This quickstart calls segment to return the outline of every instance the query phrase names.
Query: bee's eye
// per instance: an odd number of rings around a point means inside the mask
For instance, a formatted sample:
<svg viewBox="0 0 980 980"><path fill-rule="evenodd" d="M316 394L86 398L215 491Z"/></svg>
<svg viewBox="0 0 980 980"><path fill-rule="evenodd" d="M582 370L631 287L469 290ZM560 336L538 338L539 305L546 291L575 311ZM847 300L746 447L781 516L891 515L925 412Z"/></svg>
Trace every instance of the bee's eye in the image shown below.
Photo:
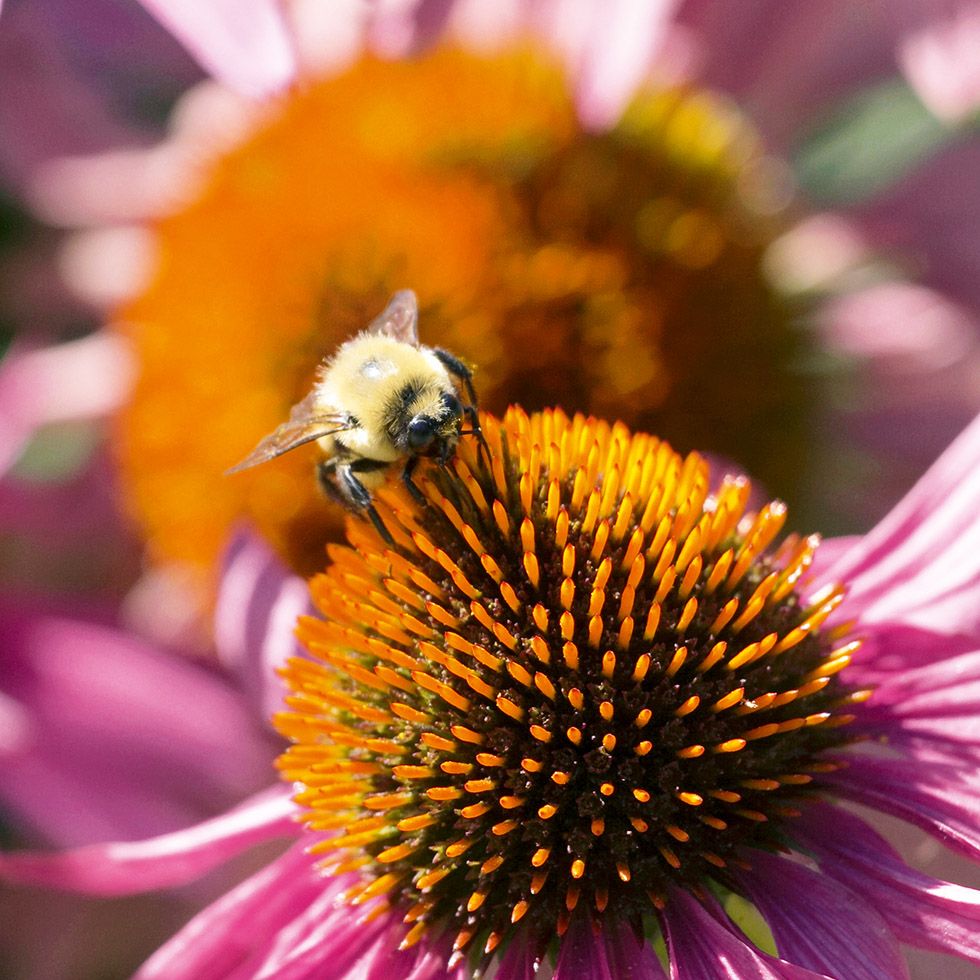
<svg viewBox="0 0 980 980"><path fill-rule="evenodd" d="M431 420L422 416L414 418L409 424L407 432L408 446L412 451L421 451L429 446L435 434L434 426Z"/></svg>
<svg viewBox="0 0 980 980"><path fill-rule="evenodd" d="M446 410L448 417L453 418L458 418L462 413L462 405L459 399L455 394L446 393L441 396L443 404Z"/></svg>

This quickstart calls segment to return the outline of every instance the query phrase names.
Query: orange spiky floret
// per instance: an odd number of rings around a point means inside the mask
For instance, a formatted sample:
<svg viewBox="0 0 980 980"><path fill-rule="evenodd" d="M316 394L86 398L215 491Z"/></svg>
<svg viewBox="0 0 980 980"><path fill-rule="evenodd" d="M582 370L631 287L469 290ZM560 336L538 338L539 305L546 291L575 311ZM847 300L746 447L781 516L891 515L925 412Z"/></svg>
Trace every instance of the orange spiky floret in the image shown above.
<svg viewBox="0 0 980 980"><path fill-rule="evenodd" d="M332 566L311 582L314 600L325 619L302 619L298 633L313 660L293 659L283 673L292 693L276 724L295 743L279 760L285 777L296 782L310 829L342 831L325 844L328 864L362 851L390 900L410 907L413 937L432 927L455 929L458 950L481 934L492 949L516 914L527 928L559 932L579 904L596 914L643 915L672 882L693 886L717 878L746 846L776 847L793 803L813 791L818 756L847 742L845 708L868 693L848 690L840 677L856 645L820 628L844 592L830 587L805 604L795 588L819 541L814 536L773 551L786 511L777 501L747 515L748 481L728 477L712 492L707 463L695 453L683 459L655 438L591 419L511 409L502 421L483 416L491 461L464 439L451 468L428 467L420 481L428 505L420 510L401 489L381 490L377 509L400 545L390 549L367 523L350 522L351 549L338 549ZM618 612L626 589L639 628L624 633ZM537 582L525 574L528 555L536 558Z"/></svg>

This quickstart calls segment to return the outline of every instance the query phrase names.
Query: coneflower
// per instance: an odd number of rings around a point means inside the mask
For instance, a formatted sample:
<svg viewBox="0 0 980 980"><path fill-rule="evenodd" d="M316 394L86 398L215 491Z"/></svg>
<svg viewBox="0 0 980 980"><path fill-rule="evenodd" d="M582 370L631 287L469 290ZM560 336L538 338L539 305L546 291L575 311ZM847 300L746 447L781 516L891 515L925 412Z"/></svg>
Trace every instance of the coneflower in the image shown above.
<svg viewBox="0 0 980 980"><path fill-rule="evenodd" d="M746 478L714 479L701 456L680 457L661 441L592 419L511 409L502 421L484 417L488 457L466 438L448 469L425 468L423 509L400 489L381 491L376 505L395 542L390 547L367 522L350 521L348 546L332 546L329 567L311 583L319 615L301 619L298 632L308 652L283 670L291 692L276 724L294 743L279 760L293 798L269 793L195 829L141 843L104 845L52 856L4 855L4 877L103 894L151 889L189 879L259 840L297 836L293 848L206 910L145 964L139 977L462 977L492 970L497 978L663 977L665 961L675 977L906 977L899 941L980 962L980 893L913 871L865 820L836 805L847 800L917 823L975 861L980 852L980 797L976 780L979 658L976 609L980 580L980 423L975 423L880 526L857 542L779 536L786 513L778 501L750 511ZM257 644L266 637L252 605L247 609Z"/></svg>
<svg viewBox="0 0 980 980"><path fill-rule="evenodd" d="M664 907L672 885L699 893L709 884L740 892L733 870L750 868L749 849L782 850L800 805L839 764L830 753L848 743L852 707L871 693L848 686L839 676L859 644L840 629L821 628L845 594L837 585L801 601L796 586L811 563L819 539L791 537L774 549L787 509L776 501L747 516L748 480L728 478L712 492L708 464L696 453L682 459L663 441L583 417L511 410L502 423L486 420L493 464L486 466L472 444L464 445L451 470L429 469L426 510L418 512L403 495L379 506L398 546L390 550L365 526L351 528L351 548L331 548L332 565L311 587L323 620L303 619L298 632L312 658L292 660L285 672L292 711L276 717L277 728L296 743L279 760L310 830L328 835L310 848L330 867L366 876L347 896L356 901L382 896L405 914L407 946L429 931L452 931L455 949L492 953L520 922L539 951L577 915L633 925L638 931Z"/></svg>

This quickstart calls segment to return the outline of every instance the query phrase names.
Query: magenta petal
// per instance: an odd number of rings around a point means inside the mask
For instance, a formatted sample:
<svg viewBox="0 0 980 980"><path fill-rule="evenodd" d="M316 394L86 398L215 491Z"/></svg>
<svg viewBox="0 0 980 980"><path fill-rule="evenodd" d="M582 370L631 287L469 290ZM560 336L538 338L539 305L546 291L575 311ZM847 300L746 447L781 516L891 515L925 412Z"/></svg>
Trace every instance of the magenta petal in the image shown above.
<svg viewBox="0 0 980 980"><path fill-rule="evenodd" d="M617 980L626 976L634 980L665 980L664 971L652 948L642 935L637 936L628 924L608 922L595 929L588 917L578 916L562 939L553 980Z"/></svg>
<svg viewBox="0 0 980 980"><path fill-rule="evenodd" d="M585 125L592 128L602 128L613 125L617 121L637 90L648 77L665 40L678 0L608 0L605 4L595 6L595 14L591 20L580 18L586 33L582 63L578 67L576 86L579 113Z"/></svg>
<svg viewBox="0 0 980 980"><path fill-rule="evenodd" d="M888 736L893 742L896 737L907 736L936 739L943 743L949 742L965 746L980 746L980 651L973 651L955 656L947 638L936 637L936 662L884 674L878 677L873 697L861 710L855 728ZM945 648L949 654L948 659L940 659Z"/></svg>
<svg viewBox="0 0 980 980"><path fill-rule="evenodd" d="M221 81L247 95L259 97L275 93L292 81L295 73L295 59L293 45L281 5L273 0L254 0L245 7L235 0L141 0L142 4L174 34L203 67Z"/></svg>
<svg viewBox="0 0 980 980"><path fill-rule="evenodd" d="M119 106L106 97L113 80L118 84L133 60L132 51L140 50L142 67L148 77L162 66L159 56L171 47L155 24L150 31L142 30L143 12L127 10L123 4L93 0L80 9L72 3L70 14L60 8L69 6L53 0L44 4L18 2L4 12L0 37L0 133L0 164L6 193L21 191L33 172L46 161L65 154L85 153L141 139L141 133L127 128L119 119ZM48 267L38 278L38 297L55 292L53 268ZM5 297L25 296L12 290L14 262L5 261ZM81 69L85 63L101 66L100 78L95 79ZM125 56L118 48L106 50L122 37L126 46ZM179 64L166 64L175 75L180 72ZM38 311L32 304L31 323L35 325Z"/></svg>
<svg viewBox="0 0 980 980"><path fill-rule="evenodd" d="M858 615L862 624L904 623L953 634L980 634L980 605L975 598L980 579L980 510L976 507L980 494L980 418L967 428L894 509L856 546L825 570L823 580L841 580L849 583L849 595L842 611L849 615Z"/></svg>
<svg viewBox="0 0 980 980"><path fill-rule="evenodd" d="M952 953L980 963L980 891L933 878L908 867L896 851L862 820L843 810L823 804L812 804L794 824L794 836L812 852L825 874L832 876L874 905L903 942L934 951Z"/></svg>
<svg viewBox="0 0 980 980"><path fill-rule="evenodd" d="M225 555L215 615L215 642L219 659L230 670L242 677L244 686L262 717L268 718L283 706L283 685L276 672L292 656L303 656L303 650L294 637L297 617L312 610L307 585L300 577L291 574L267 545L257 535L242 529L234 537Z"/></svg>
<svg viewBox="0 0 980 980"><path fill-rule="evenodd" d="M666 980L666 974L651 945L642 935L638 935L626 924L611 924L602 932L606 948L606 956L613 978L630 978L630 980Z"/></svg>
<svg viewBox="0 0 980 980"><path fill-rule="evenodd" d="M809 573L809 579L822 583L828 580L828 570L833 568L847 553L862 541L860 534L823 539L816 552Z"/></svg>
<svg viewBox="0 0 980 980"><path fill-rule="evenodd" d="M980 214L980 186L975 178L980 164L980 143L975 139L949 140L943 148L861 209L860 217L862 229L871 246L917 259L923 271L921 277L927 285L955 298L968 310L976 311L980 306L980 259L976 245L976 230Z"/></svg>
<svg viewBox="0 0 980 980"><path fill-rule="evenodd" d="M446 980L467 975L465 971L447 971L448 947L423 941L409 950L400 950L399 945L407 931L400 911L386 911L371 919L367 909L350 907L334 899L331 908L319 899L297 923L305 932L297 942L288 940L286 932L280 938L277 953L264 960L254 972L243 971L242 978L263 977L278 980L315 980L327 976L340 980L386 980L397 977L407 980Z"/></svg>
<svg viewBox="0 0 980 980"><path fill-rule="evenodd" d="M669 956L671 980L748 980L806 980L825 976L765 954L735 933L733 927L722 923L719 909L716 917L685 891L676 890L670 893L667 907L662 917Z"/></svg>
<svg viewBox="0 0 980 980"><path fill-rule="evenodd" d="M929 738L925 738L905 732L899 732L890 734L890 749L899 753L917 769L926 767L947 773L949 779L959 781L971 791L980 794L980 748L967 744L955 743Z"/></svg>
<svg viewBox="0 0 980 980"><path fill-rule="evenodd" d="M542 953L530 942L526 932L522 932L512 940L501 958L496 974L496 980L535 980Z"/></svg>
<svg viewBox="0 0 980 980"><path fill-rule="evenodd" d="M70 891L101 895L133 894L181 884L195 879L239 853L261 842L278 837L295 836L301 829L294 819L295 807L284 787L264 791L230 812L187 829L142 841L91 845L52 854L22 853L0 853L0 878L17 883L39 885Z"/></svg>
<svg viewBox="0 0 980 980"><path fill-rule="evenodd" d="M862 897L823 875L797 862L762 852L756 852L749 858L753 870L739 875L739 880L771 929L780 954L790 961L822 973L851 980L876 980L907 977L908 973L895 936L879 913Z"/></svg>
<svg viewBox="0 0 980 980"><path fill-rule="evenodd" d="M975 768L965 768L959 759L945 763L931 759L919 760L912 756L899 759L873 759L866 756L850 755L847 767L821 778L848 799L899 817L927 830L952 848L966 854L975 860L980 860L980 779Z"/></svg>
<svg viewBox="0 0 980 980"><path fill-rule="evenodd" d="M576 917L566 934L562 939L554 975L556 980L616 980L606 955L606 946L603 934L593 930L591 922L587 918Z"/></svg>
<svg viewBox="0 0 980 980"><path fill-rule="evenodd" d="M119 337L106 332L97 332L81 339L50 347L31 351L11 350L0 362L0 474L15 462L24 445L38 428L48 424L103 416L119 406L128 394L132 377L132 360L129 349Z"/></svg>
<svg viewBox="0 0 980 980"><path fill-rule="evenodd" d="M106 452L96 452L86 465L68 479L41 483L9 477L0 480L0 531L14 555L14 541L24 541L20 548L30 548L30 561L42 559L44 568L63 567L65 563L84 561L86 574L79 588L110 602L130 585L138 567L140 545L121 514L117 490L117 476ZM24 559L5 561L7 579L30 580L30 572L24 569Z"/></svg>
<svg viewBox="0 0 980 980"><path fill-rule="evenodd" d="M456 0L398 0L394 3L378 3L371 12L370 35L370 46L385 58L403 58L437 41L446 29L448 20L456 4Z"/></svg>
<svg viewBox="0 0 980 980"><path fill-rule="evenodd" d="M0 602L0 689L9 707L16 704L27 723L15 745L0 739L0 800L19 824L45 836L60 848L97 841L146 838L175 830L217 813L267 783L273 750L229 685L214 670L159 651L133 636L95 620L101 611L85 610L88 619L56 614L22 600ZM175 711L175 705L193 705L193 711Z"/></svg>
<svg viewBox="0 0 980 980"><path fill-rule="evenodd" d="M907 33L899 49L899 59L909 80L924 103L938 116L955 121L967 117L980 103L980 61L977 56L980 45L980 9L973 0L956 0L939 4L934 0L918 5L918 18L921 23Z"/></svg>
<svg viewBox="0 0 980 980"><path fill-rule="evenodd" d="M344 879L325 879L314 867L315 862L305 851L304 844L296 844L282 856L242 883L199 914L150 958L135 975L138 980L194 980L204 977L214 980L234 976L238 969L313 903L326 895L331 902L345 885ZM249 969L246 976L256 977L254 970Z"/></svg>
<svg viewBox="0 0 980 980"><path fill-rule="evenodd" d="M759 0L734 6L711 0L685 0L678 18L690 31L703 63L702 80L709 87L733 94L742 105L751 106L755 122L772 146L790 148L813 119L854 90L893 71L894 18L884 5L855 3L850 0L810 0L806 3L786 3L782 0Z"/></svg>
<svg viewBox="0 0 980 980"><path fill-rule="evenodd" d="M976 385L977 339L980 335L980 315L944 292L919 283L899 280L868 285L820 304L819 334L832 349L859 362L864 385L875 397L848 414L843 435L854 451L868 450L874 458L874 485L865 485L849 506L869 528L898 500L897 494L875 491L910 487L945 450L952 436L967 426L980 406L980 391ZM914 251L918 242L908 242Z"/></svg>

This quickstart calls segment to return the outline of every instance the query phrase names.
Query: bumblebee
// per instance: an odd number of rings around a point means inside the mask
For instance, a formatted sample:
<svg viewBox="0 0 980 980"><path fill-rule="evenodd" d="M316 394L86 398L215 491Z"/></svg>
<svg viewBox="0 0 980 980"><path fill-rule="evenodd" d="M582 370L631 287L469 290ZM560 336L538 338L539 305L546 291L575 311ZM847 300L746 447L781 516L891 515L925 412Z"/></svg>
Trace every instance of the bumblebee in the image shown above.
<svg viewBox="0 0 980 980"><path fill-rule="evenodd" d="M412 478L420 458L431 457L444 466L452 457L467 419L470 432L481 438L472 372L461 360L447 351L418 343L418 308L415 293L408 289L395 293L385 310L363 331L344 343L322 367L311 392L291 409L289 419L259 443L229 474L258 465L315 440L326 456L317 466L317 479L327 495L355 512L366 514L388 544L394 542L374 507L371 492L383 483L390 469L401 462L401 478L409 492L423 506L426 500Z"/></svg>

